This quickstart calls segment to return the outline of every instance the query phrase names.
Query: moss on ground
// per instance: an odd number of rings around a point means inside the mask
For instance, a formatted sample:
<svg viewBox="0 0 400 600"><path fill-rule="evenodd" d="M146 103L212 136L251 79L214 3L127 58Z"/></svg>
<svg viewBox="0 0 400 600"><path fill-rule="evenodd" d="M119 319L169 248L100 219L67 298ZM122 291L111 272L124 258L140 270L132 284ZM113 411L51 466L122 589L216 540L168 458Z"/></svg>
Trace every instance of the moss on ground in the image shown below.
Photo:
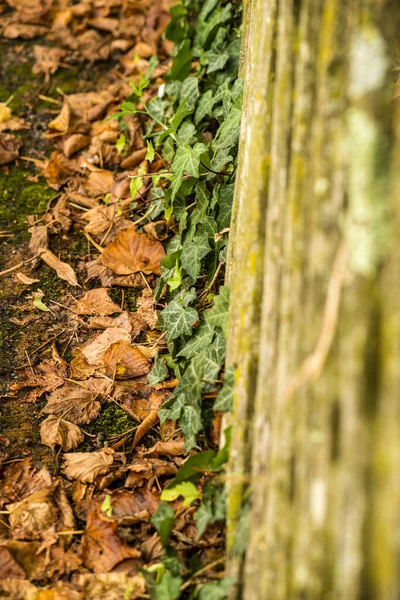
<svg viewBox="0 0 400 600"><path fill-rule="evenodd" d="M85 428L88 432L94 434L98 433L111 434L120 434L131 428L137 424L127 413L113 402L102 408L102 410L98 417L89 425Z"/></svg>

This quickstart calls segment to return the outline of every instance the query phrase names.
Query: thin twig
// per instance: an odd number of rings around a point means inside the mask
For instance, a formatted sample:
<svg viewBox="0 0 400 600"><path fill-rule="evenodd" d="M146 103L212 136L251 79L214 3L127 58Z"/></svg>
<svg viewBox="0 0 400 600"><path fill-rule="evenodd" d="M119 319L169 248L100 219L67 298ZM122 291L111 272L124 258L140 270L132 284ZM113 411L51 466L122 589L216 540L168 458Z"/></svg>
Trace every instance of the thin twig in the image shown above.
<svg viewBox="0 0 400 600"><path fill-rule="evenodd" d="M0 271L0 277L8 274L22 267L31 262L37 258L39 258L40 254L36 254L36 255L29 259L27 259L10 268L3 271Z"/></svg>
<svg viewBox="0 0 400 600"><path fill-rule="evenodd" d="M216 566L224 562L225 562L225 557L222 557L207 565L200 569L187 581L181 586L180 591L182 591L186 589L195 582L195 581L198 577L199 576L212 569Z"/></svg>

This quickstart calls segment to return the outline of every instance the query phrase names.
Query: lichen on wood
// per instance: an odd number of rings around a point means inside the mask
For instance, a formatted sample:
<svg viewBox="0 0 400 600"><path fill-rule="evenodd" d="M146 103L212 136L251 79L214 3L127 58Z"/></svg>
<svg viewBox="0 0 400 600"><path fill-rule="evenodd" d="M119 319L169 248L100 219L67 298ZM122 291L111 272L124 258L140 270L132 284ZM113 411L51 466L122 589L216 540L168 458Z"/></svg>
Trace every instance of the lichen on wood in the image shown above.
<svg viewBox="0 0 400 600"><path fill-rule="evenodd" d="M228 544L231 548L245 498L250 490L251 504L246 560L240 564L232 557L229 570L239 578L236 595L246 600L333 599L395 600L400 595L400 577L396 570L400 555L397 533L400 525L400 412L398 399L400 390L399 172L400 168L399 99L393 102L394 80L392 71L400 38L400 5L395 2L347 2L343 0L253 0L246 9L244 66L245 98L228 275L233 292L228 339L228 361L236 366L231 460L228 478Z"/></svg>

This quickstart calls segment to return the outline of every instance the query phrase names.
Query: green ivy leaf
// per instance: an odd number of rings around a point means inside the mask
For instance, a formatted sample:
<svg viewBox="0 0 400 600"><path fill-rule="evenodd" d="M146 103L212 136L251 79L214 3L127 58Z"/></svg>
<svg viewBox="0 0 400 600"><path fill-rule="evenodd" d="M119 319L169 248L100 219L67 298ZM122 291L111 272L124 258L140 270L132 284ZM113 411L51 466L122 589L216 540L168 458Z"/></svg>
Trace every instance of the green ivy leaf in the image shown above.
<svg viewBox="0 0 400 600"><path fill-rule="evenodd" d="M216 137L213 142L212 146L215 151L222 150L226 150L236 145L239 139L241 118L241 110L234 107L232 107L227 118L222 124L219 129Z"/></svg>
<svg viewBox="0 0 400 600"><path fill-rule="evenodd" d="M153 162L155 155L155 150L151 141L148 141L146 142L147 146L147 152L145 158L146 161L147 159L150 163Z"/></svg>
<svg viewBox="0 0 400 600"><path fill-rule="evenodd" d="M182 267L179 266L179 260L177 260L173 269L173 273L172 274L167 281L167 283L171 291L173 291L178 288L182 285Z"/></svg>
<svg viewBox="0 0 400 600"><path fill-rule="evenodd" d="M111 496L107 494L104 499L101 505L101 511L105 513L107 516L111 518L113 510L111 502Z"/></svg>
<svg viewBox="0 0 400 600"><path fill-rule="evenodd" d="M164 360L157 356L155 359L154 364L152 369L148 375L148 382L151 386L155 385L164 381L168 375L168 370L165 364Z"/></svg>
<svg viewBox="0 0 400 600"><path fill-rule="evenodd" d="M126 142L126 138L124 134L121 134L118 138L116 143L116 147L118 154L121 154L124 149Z"/></svg>
<svg viewBox="0 0 400 600"><path fill-rule="evenodd" d="M186 481L175 486L171 488L164 489L161 495L161 499L168 502L176 500L179 496L183 496L184 499L183 506L187 507L193 502L200 497L200 493L196 487L192 482Z"/></svg>
<svg viewBox="0 0 400 600"><path fill-rule="evenodd" d="M209 324L221 327L226 336L228 313L229 307L230 291L229 287L225 286L221 286L219 295L214 298L214 304L213 308L206 312L205 317Z"/></svg>
<svg viewBox="0 0 400 600"><path fill-rule="evenodd" d="M155 600L177 600L181 594L180 589L183 582L182 577L175 577L167 571L163 574L160 583L156 584L155 593Z"/></svg>
<svg viewBox="0 0 400 600"><path fill-rule="evenodd" d="M203 118L207 116L211 117L215 101L215 95L212 90L208 90L208 91L201 95L200 99L199 99L197 108L195 114L195 124L197 125L201 122Z"/></svg>
<svg viewBox="0 0 400 600"><path fill-rule="evenodd" d="M206 584L200 588L198 596L198 600L224 600L228 598L228 594L234 582L233 578L225 578L220 581L211 582Z"/></svg>
<svg viewBox="0 0 400 600"><path fill-rule="evenodd" d="M171 69L169 75L170 80L175 80L182 81L186 78L190 71L192 60L191 43L189 39L185 39L180 45L176 47L173 57L173 61Z"/></svg>
<svg viewBox="0 0 400 600"><path fill-rule="evenodd" d="M185 345L182 349L177 356L181 356L190 359L199 353L203 351L209 347L213 339L215 330L214 326L207 322L203 321L195 333Z"/></svg>
<svg viewBox="0 0 400 600"><path fill-rule="evenodd" d="M172 203L181 185L184 174L188 174L198 179L199 173L200 159L201 155L207 151L207 147L202 143L196 143L193 148L192 148L186 144L181 144L178 148L173 161L172 166L174 177L171 188L171 201Z"/></svg>
<svg viewBox="0 0 400 600"><path fill-rule="evenodd" d="M222 388L214 404L214 409L219 411L228 412L232 410L233 404L233 396L234 374L234 367L230 366L225 372L224 383Z"/></svg>
<svg viewBox="0 0 400 600"><path fill-rule="evenodd" d="M171 506L165 503L160 503L157 509L151 518L151 522L159 534L160 536L161 542L164 547L167 545L175 520L175 514Z"/></svg>
<svg viewBox="0 0 400 600"><path fill-rule="evenodd" d="M143 184L143 178L139 176L132 178L130 184L130 190L131 196L133 200L135 199L138 192L142 186Z"/></svg>
<svg viewBox="0 0 400 600"><path fill-rule="evenodd" d="M190 307L185 308L183 303L178 300L174 299L168 305L161 313L162 317L164 330L167 330L167 340L173 340L185 335L190 336L192 332L192 327L194 323L198 318L198 314L196 310Z"/></svg>
<svg viewBox="0 0 400 600"><path fill-rule="evenodd" d="M200 273L201 267L201 260L210 252L211 248L208 242L208 235L205 231L196 233L192 242L186 243L183 246L181 257L181 263L186 272L191 276L193 280L196 280Z"/></svg>

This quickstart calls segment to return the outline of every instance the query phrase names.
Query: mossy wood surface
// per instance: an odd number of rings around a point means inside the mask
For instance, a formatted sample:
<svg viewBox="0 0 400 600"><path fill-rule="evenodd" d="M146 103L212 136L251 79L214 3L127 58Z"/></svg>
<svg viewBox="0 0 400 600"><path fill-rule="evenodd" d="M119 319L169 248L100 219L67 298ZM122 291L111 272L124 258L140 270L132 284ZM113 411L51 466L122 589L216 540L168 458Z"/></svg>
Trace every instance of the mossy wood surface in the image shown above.
<svg viewBox="0 0 400 600"><path fill-rule="evenodd" d="M254 0L246 5L243 72L246 78L244 110L228 276L232 291L229 337L229 362L236 365L231 463L228 478L228 545L232 546L248 488L252 496L246 558L240 568L232 558L231 571L240 573L238 596L247 600L360 600L399 600L400 590L400 98L393 100L400 35L400 3L395 0Z"/></svg>

